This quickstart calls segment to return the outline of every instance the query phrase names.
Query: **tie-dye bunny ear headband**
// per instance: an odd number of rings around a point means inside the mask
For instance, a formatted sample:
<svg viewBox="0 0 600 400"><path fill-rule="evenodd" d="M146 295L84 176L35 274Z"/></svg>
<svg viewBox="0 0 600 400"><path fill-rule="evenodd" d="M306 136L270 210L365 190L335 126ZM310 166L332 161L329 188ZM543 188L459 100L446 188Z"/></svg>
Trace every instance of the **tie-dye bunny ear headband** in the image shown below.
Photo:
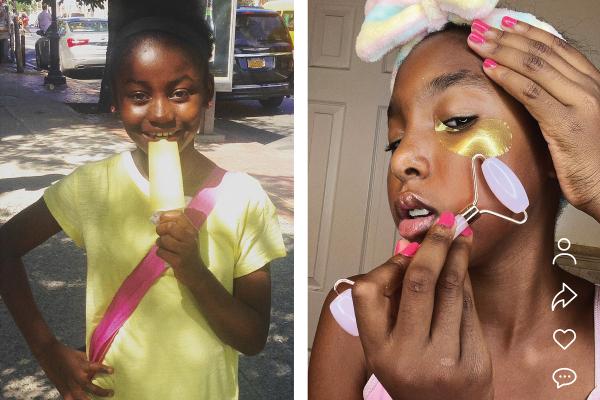
<svg viewBox="0 0 600 400"><path fill-rule="evenodd" d="M504 16L509 16L545 30L557 36L563 38L554 27L538 19L532 14L501 8L494 8L499 0L367 0L365 7L365 19L357 38L356 47L357 54L363 61L372 62L380 60L385 54L399 46L399 53L395 63L392 79L392 86L398 68L414 47L430 33L442 30L445 25L450 22L461 25L469 25L474 19L479 19L491 26L501 30L501 21Z"/></svg>

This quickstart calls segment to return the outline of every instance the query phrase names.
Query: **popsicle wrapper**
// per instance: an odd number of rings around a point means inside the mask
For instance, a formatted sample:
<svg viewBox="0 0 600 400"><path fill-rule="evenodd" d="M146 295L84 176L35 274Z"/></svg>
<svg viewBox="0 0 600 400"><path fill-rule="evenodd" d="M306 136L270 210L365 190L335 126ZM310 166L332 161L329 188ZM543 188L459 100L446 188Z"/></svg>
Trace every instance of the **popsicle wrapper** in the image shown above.
<svg viewBox="0 0 600 400"><path fill-rule="evenodd" d="M170 141L163 139L157 141L149 142L148 150L149 168L150 192L150 202L151 208L154 212L181 209L185 207L181 167L177 141Z"/></svg>

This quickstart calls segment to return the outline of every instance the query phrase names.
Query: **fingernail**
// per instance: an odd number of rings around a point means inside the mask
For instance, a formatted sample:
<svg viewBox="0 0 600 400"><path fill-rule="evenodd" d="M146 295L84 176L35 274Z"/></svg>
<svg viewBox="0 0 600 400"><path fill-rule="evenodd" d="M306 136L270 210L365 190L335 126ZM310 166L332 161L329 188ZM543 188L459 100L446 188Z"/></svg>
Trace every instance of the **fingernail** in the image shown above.
<svg viewBox="0 0 600 400"><path fill-rule="evenodd" d="M407 257L412 257L416 253L420 246L420 244L416 242L411 242L399 253Z"/></svg>
<svg viewBox="0 0 600 400"><path fill-rule="evenodd" d="M483 34L489 30L490 26L481 20L479 19L475 19L472 23L471 29Z"/></svg>
<svg viewBox="0 0 600 400"><path fill-rule="evenodd" d="M461 235L465 237L469 237L473 235L473 231L471 227L469 226L468 226L461 232L460 236Z"/></svg>
<svg viewBox="0 0 600 400"><path fill-rule="evenodd" d="M437 221L437 224L443 226L447 228L451 228L454 225L455 221L455 217L453 213L448 211L444 211L440 216Z"/></svg>
<svg viewBox="0 0 600 400"><path fill-rule="evenodd" d="M518 22L517 20L511 17L507 16L506 16L502 18L501 24L506 27L511 28Z"/></svg>
<svg viewBox="0 0 600 400"><path fill-rule="evenodd" d="M410 242L405 239L401 239L397 241L394 251L394 255L396 255L406 248L406 247Z"/></svg>
<svg viewBox="0 0 600 400"><path fill-rule="evenodd" d="M480 34L476 32L471 32L468 37L468 39L472 42L476 44L481 44L485 43L485 38Z"/></svg>
<svg viewBox="0 0 600 400"><path fill-rule="evenodd" d="M483 63L484 68L493 69L497 66L497 64L494 60L487 58L486 58Z"/></svg>

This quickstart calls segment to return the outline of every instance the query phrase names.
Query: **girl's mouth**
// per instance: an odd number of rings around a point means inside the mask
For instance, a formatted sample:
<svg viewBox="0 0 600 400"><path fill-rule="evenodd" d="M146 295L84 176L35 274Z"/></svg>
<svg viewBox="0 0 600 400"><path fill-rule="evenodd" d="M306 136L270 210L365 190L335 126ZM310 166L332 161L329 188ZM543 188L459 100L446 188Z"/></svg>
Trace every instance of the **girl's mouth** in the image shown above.
<svg viewBox="0 0 600 400"><path fill-rule="evenodd" d="M157 141L163 139L165 139L169 141L175 141L179 139L182 135L184 131L183 130L179 130L177 131L171 131L173 132L165 131L161 132L151 133L144 132L143 135L145 137L150 141Z"/></svg>
<svg viewBox="0 0 600 400"><path fill-rule="evenodd" d="M427 204L416 195L410 192L404 192L395 200L395 207L400 220L398 226L399 234L404 238L411 241L418 241L422 240L427 231L433 225L439 213L432 207Z"/></svg>

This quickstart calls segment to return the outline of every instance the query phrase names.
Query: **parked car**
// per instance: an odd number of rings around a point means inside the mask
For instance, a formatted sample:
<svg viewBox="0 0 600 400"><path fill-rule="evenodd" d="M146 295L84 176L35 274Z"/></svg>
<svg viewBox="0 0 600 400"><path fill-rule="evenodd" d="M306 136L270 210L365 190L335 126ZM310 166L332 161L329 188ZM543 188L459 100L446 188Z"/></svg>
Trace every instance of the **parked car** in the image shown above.
<svg viewBox="0 0 600 400"><path fill-rule="evenodd" d="M75 70L104 68L106 61L106 53L108 41L108 23L107 19L94 18L59 18L58 21L60 68L65 75ZM49 38L40 31L37 32L42 37L37 40L35 45L36 57L36 63L39 69L48 69L50 59L49 52Z"/></svg>
<svg viewBox="0 0 600 400"><path fill-rule="evenodd" d="M263 8L276 11L281 15L289 31L293 44L294 36L294 13L293 0L273 0L267 2L263 4Z"/></svg>
<svg viewBox="0 0 600 400"><path fill-rule="evenodd" d="M280 105L285 97L293 95L293 47L292 40L281 16L275 11L258 8L241 7L237 9L236 20L232 92L217 92L218 99L249 99L258 100L265 107L276 107Z"/></svg>

